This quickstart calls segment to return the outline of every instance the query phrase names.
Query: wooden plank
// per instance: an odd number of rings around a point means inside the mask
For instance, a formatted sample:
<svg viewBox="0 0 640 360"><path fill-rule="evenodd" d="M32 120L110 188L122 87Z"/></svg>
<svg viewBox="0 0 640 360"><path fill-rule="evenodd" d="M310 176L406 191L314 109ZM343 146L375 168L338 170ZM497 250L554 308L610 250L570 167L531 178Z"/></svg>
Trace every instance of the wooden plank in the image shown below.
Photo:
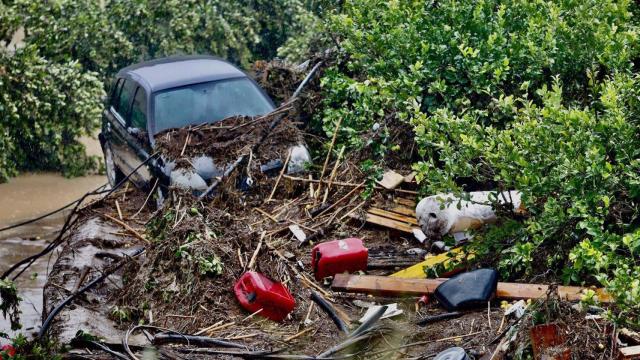
<svg viewBox="0 0 640 360"><path fill-rule="evenodd" d="M337 291L363 293L395 296L404 295L413 296L433 293L436 287L448 279L404 279L381 276L363 276L343 274L339 274L334 277L332 285L332 290ZM548 285L538 284L498 283L496 297L502 299L515 300L535 298L542 298L547 297ZM558 291L560 298L570 301L579 301L584 288L567 286L558 286ZM609 294L602 289L596 289L596 293L600 301L605 303L613 301Z"/></svg>
<svg viewBox="0 0 640 360"><path fill-rule="evenodd" d="M415 208L416 207L416 203L414 200L398 197L393 200L398 204L403 205L407 207Z"/></svg>
<svg viewBox="0 0 640 360"><path fill-rule="evenodd" d="M389 211L403 215L409 216L413 218L416 218L415 208L410 208L403 206L395 206L388 210Z"/></svg>
<svg viewBox="0 0 640 360"><path fill-rule="evenodd" d="M619 360L636 360L640 359L640 346L630 346L632 347L628 347L620 348L619 353Z"/></svg>
<svg viewBox="0 0 640 360"><path fill-rule="evenodd" d="M397 214L392 212L377 208L369 208L367 212L371 214L380 216L405 223L414 225L418 225L418 223L416 219L403 215Z"/></svg>
<svg viewBox="0 0 640 360"><path fill-rule="evenodd" d="M412 234L412 228L409 224L380 216L367 213L364 219L357 214L353 214L349 215L350 217L368 222L374 224L393 229Z"/></svg>
<svg viewBox="0 0 640 360"><path fill-rule="evenodd" d="M392 277L409 279L422 279L426 278L426 274L424 271L424 267L431 267L443 263L449 262L455 258L459 258L463 259L467 255L467 259L471 259L475 256L472 254L467 254L463 253L461 248L455 248L448 252L433 256L428 257L423 261L390 275Z"/></svg>

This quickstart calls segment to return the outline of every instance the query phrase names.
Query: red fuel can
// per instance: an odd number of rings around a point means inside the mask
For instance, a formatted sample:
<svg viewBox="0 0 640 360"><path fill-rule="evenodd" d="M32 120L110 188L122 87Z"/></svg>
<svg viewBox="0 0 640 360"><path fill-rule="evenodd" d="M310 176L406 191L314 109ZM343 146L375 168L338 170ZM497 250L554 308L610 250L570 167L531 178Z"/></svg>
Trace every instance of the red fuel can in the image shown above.
<svg viewBox="0 0 640 360"><path fill-rule="evenodd" d="M263 309L258 315L263 316L275 321L281 321L295 308L295 300L283 284L274 281L259 273L252 271L248 271L239 278L234 287L234 292L238 300L243 308L252 313L257 311Z"/></svg>
<svg viewBox="0 0 640 360"><path fill-rule="evenodd" d="M316 279L319 280L325 277L330 276L344 272L354 272L367 269L368 250L363 244L362 240L358 238L349 238L341 240L336 240L319 244L314 247L312 251L312 266Z"/></svg>

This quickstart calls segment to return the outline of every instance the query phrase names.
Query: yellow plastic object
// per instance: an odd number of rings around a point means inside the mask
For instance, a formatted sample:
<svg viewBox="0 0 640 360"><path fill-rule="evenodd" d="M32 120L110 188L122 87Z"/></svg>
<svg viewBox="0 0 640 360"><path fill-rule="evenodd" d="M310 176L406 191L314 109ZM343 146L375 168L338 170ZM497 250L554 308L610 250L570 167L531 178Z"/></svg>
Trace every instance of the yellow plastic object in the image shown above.
<svg viewBox="0 0 640 360"><path fill-rule="evenodd" d="M434 256L427 257L425 261L419 263L391 275L390 277L419 279L426 278L424 270L425 267L430 267L450 261L455 258L462 259L467 258L468 260L474 258L473 254L467 254L463 252L461 248L455 248L446 253L441 254Z"/></svg>

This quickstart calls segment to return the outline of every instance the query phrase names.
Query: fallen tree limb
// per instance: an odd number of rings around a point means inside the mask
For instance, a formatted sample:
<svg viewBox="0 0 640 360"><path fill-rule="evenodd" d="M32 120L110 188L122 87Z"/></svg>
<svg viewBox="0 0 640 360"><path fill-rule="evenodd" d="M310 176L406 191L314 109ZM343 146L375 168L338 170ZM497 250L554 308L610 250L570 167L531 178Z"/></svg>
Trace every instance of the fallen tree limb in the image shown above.
<svg viewBox="0 0 640 360"><path fill-rule="evenodd" d="M334 277L331 287L333 291L373 294L394 296L403 295L413 296L433 293L437 287L448 279L406 279L381 276L366 276L339 274ZM498 282L496 296L501 299L518 300L522 299L543 298L547 296L549 285L539 284L526 284ZM569 301L580 301L583 291L588 288L568 286L557 286L559 298ZM609 303L613 301L612 297L602 288L594 289L600 302Z"/></svg>

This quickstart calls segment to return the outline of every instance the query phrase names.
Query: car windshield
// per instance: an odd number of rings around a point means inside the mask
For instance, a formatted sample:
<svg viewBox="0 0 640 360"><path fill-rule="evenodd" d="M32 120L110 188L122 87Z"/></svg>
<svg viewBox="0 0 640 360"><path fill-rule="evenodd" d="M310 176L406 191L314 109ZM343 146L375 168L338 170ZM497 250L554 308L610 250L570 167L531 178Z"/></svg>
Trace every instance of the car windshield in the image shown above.
<svg viewBox="0 0 640 360"><path fill-rule="evenodd" d="M252 116L263 115L273 110L272 104L252 81L246 78L233 79L196 84L160 92L154 96L154 106L155 134L167 129L207 123L212 123L237 115Z"/></svg>

